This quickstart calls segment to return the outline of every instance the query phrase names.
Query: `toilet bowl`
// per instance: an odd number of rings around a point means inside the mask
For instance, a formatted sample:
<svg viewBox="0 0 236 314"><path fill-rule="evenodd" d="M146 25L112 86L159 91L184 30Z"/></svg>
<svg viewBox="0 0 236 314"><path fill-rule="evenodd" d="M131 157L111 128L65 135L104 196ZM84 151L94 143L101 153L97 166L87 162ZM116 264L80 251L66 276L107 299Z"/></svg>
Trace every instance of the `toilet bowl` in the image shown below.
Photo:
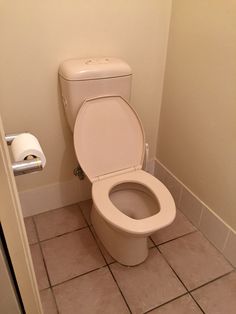
<svg viewBox="0 0 236 314"><path fill-rule="evenodd" d="M175 219L175 205L170 193L164 185L158 180L143 170L137 170L122 174L118 174L103 180L95 182L92 187L93 208L91 214L91 219L97 234L108 251L113 258L122 264L131 266L136 265L144 261L148 254L148 236L160 229L170 224Z"/></svg>
<svg viewBox="0 0 236 314"><path fill-rule="evenodd" d="M145 260L148 255L148 236L170 224L175 218L176 210L174 201L170 193L162 183L150 174L142 170L145 151L145 137L141 121L136 113L129 103L132 73L129 65L120 59L112 58L97 58L93 59L75 59L65 61L60 67L59 71L63 103L68 121L74 136L74 147L78 161L84 172L92 184L92 193L93 205L91 213L91 219L96 233L104 246L113 258L122 264L132 266L139 264Z"/></svg>
<svg viewBox="0 0 236 314"><path fill-rule="evenodd" d="M86 100L81 107L77 116L74 129L74 144L77 158L92 183L92 192L93 206L91 214L91 218L95 231L105 247L113 258L122 264L131 266L136 265L144 261L148 254L148 236L160 229L168 225L174 220L176 211L174 201L169 191L160 181L148 173L142 170L142 156L144 152L144 135L140 120L135 112L125 100L118 96L109 96Z"/></svg>

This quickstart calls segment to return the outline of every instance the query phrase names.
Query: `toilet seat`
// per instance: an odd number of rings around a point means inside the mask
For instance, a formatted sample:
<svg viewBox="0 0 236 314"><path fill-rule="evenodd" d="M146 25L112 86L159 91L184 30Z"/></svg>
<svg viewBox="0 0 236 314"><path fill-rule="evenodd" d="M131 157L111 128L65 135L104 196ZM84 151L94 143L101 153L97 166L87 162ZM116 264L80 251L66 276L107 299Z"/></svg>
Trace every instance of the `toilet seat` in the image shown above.
<svg viewBox="0 0 236 314"><path fill-rule="evenodd" d="M120 96L106 96L85 100L78 112L74 128L74 145L77 158L84 171L91 182L97 181L98 178L120 171L126 171L135 168L141 168L143 163L145 147L144 133L141 122L132 107Z"/></svg>
<svg viewBox="0 0 236 314"><path fill-rule="evenodd" d="M95 207L103 218L114 227L120 230L137 235L143 235L148 234L167 226L174 220L176 214L175 203L168 189L157 179L148 173L142 170L134 170L123 174L119 174L94 182L92 186L92 196ZM110 190L121 183L137 183L149 189L155 196L160 206L160 211L152 216L137 220L129 217L120 211L112 202L109 197Z"/></svg>

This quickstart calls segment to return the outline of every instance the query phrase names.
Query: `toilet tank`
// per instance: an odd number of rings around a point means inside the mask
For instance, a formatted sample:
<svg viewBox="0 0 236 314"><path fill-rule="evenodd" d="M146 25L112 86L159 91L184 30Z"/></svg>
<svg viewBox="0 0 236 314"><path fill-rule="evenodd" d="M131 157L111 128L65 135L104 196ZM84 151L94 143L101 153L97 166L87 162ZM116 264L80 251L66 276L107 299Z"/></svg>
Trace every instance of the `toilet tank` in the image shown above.
<svg viewBox="0 0 236 314"><path fill-rule="evenodd" d="M71 130L73 131L78 111L85 100L88 99L106 96L120 96L128 102L130 101L131 83L132 72L130 66L125 62L117 58L104 57L106 58L103 58L70 59L65 61L60 65L59 72L59 76L61 88L62 99L66 114Z"/></svg>

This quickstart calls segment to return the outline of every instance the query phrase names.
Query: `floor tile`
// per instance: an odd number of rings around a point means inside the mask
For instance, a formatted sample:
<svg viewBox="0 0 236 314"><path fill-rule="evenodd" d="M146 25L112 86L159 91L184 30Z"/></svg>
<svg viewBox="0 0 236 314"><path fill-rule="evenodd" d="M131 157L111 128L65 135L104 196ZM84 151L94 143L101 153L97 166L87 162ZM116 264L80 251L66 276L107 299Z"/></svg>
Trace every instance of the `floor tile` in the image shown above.
<svg viewBox="0 0 236 314"><path fill-rule="evenodd" d="M186 234L195 231L196 229L188 220L178 209L176 212L176 217L173 223L165 228L162 229L151 235L152 240L154 241L156 245L169 241Z"/></svg>
<svg viewBox="0 0 236 314"><path fill-rule="evenodd" d="M107 267L105 267L100 269L79 277L57 286L53 288L54 293L58 306L60 314L73 314L77 313L90 314L128 314L129 312L117 286L110 273Z"/></svg>
<svg viewBox="0 0 236 314"><path fill-rule="evenodd" d="M195 232L185 236L167 243L159 246L159 248L166 258L188 289L194 289L232 270L231 266L225 259L222 254L213 247L208 240L205 239L203 235L199 232Z"/></svg>
<svg viewBox="0 0 236 314"><path fill-rule="evenodd" d="M87 200L79 203L79 205L86 220L89 226L90 225L92 224L91 221L90 215L92 206L92 200L90 199L91 200Z"/></svg>
<svg viewBox="0 0 236 314"><path fill-rule="evenodd" d="M157 309L152 310L154 311L149 312L149 314L201 314L203 313L201 310L191 297L190 295L185 295L169 303L162 306Z"/></svg>
<svg viewBox="0 0 236 314"><path fill-rule="evenodd" d="M73 205L51 211L34 216L34 218L39 236L40 241L55 237L62 234L73 231L80 228L84 227L87 225L83 217L79 207L76 203L75 205Z"/></svg>
<svg viewBox="0 0 236 314"><path fill-rule="evenodd" d="M44 289L49 287L49 283L43 260L43 259L39 244L35 244L30 246L33 263L36 277L39 289L40 290Z"/></svg>
<svg viewBox="0 0 236 314"><path fill-rule="evenodd" d="M109 264L115 261L113 258L108 252L103 245L101 241L96 234L96 233L93 227L91 225L91 230L94 236L101 251L107 263Z"/></svg>
<svg viewBox="0 0 236 314"><path fill-rule="evenodd" d="M57 284L74 277L105 265L105 262L90 231L88 228L85 228L56 238L45 241L41 243L44 256L49 275L52 285Z"/></svg>
<svg viewBox="0 0 236 314"><path fill-rule="evenodd" d="M28 217L24 219L25 226L28 239L29 244L34 244L38 242L38 239L35 227L33 220L33 218L32 217Z"/></svg>
<svg viewBox="0 0 236 314"><path fill-rule="evenodd" d="M58 313L56 305L51 289L48 289L41 291L40 294L42 305L44 313L45 314L56 314Z"/></svg>
<svg viewBox="0 0 236 314"><path fill-rule="evenodd" d="M195 299L207 314L236 314L236 273L234 272L215 281L210 283L205 286L195 290L192 294Z"/></svg>
<svg viewBox="0 0 236 314"><path fill-rule="evenodd" d="M149 256L145 262L137 266L131 267L123 266L117 263L111 264L110 267L123 294L131 309L132 313L142 313L160 305L186 292L186 290L170 268L156 248L154 248L149 250Z"/></svg>

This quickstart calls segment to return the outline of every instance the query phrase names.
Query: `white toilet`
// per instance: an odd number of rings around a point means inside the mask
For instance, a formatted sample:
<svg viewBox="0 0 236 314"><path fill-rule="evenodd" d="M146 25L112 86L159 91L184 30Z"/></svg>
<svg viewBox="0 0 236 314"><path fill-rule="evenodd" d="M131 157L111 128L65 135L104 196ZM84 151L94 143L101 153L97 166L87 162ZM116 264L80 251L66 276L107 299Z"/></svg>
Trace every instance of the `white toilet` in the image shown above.
<svg viewBox="0 0 236 314"><path fill-rule="evenodd" d="M97 234L103 244L113 258L122 264L131 266L136 265L144 261L148 254L148 236L160 229L171 224L175 217L176 211L174 200L165 186L157 179L148 173L142 170L145 148L144 130L138 116L129 104L130 96L132 73L129 65L120 59L112 58L93 58L91 59L74 59L63 62L60 67L59 72L63 102L70 127L74 134L74 145L77 158L82 168L92 184L92 192L93 206L91 214L92 223Z"/></svg>

